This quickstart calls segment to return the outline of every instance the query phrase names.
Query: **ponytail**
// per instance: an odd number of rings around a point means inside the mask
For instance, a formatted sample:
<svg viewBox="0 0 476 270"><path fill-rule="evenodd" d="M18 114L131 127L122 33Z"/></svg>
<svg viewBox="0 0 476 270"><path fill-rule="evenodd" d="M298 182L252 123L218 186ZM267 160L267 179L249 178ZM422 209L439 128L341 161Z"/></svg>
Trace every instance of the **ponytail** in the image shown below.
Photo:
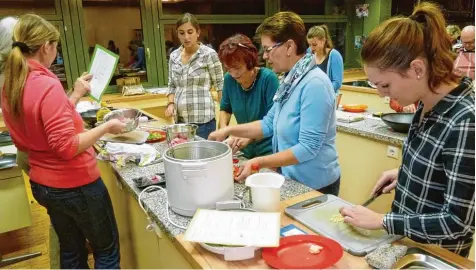
<svg viewBox="0 0 476 270"><path fill-rule="evenodd" d="M329 29L328 29L327 25L324 24L319 26L324 30L324 35L326 40L325 47L326 48L332 49L334 48L333 43L331 37L329 33Z"/></svg>
<svg viewBox="0 0 476 270"><path fill-rule="evenodd" d="M451 50L451 40L445 29L445 20L442 12L439 7L434 4L428 2L424 2L415 6L413 13L410 17L395 17L386 21L373 30L364 44L361 53L362 62L368 65L374 66L383 70L395 70L403 74L409 68L412 61L419 57L423 58L427 61L428 79L428 85L431 91L443 83L453 83L458 81L459 77L452 72L453 68L454 55Z"/></svg>
<svg viewBox="0 0 476 270"><path fill-rule="evenodd" d="M326 39L325 44L323 49L323 53L326 54L326 49L333 49L333 43L331 38L329 34L329 31L327 25L323 24L324 25L315 26L311 27L308 31L307 35L307 39L309 39L318 38L319 40Z"/></svg>
<svg viewBox="0 0 476 270"><path fill-rule="evenodd" d="M4 92L6 100L8 105L8 109L13 116L17 118L21 116L22 112L23 91L27 76L28 76L28 65L26 59L21 51L19 47L14 47L10 53L6 61L4 74L5 74Z"/></svg>
<svg viewBox="0 0 476 270"><path fill-rule="evenodd" d="M451 40L446 31L445 21L444 16L439 7L433 4L426 2L424 2L417 6L416 6L412 14L409 18L417 23L422 28L424 44L424 55L426 56L429 73L429 82L430 89L434 89L440 84L445 81L445 77L447 77L448 73L452 74L452 72L447 72L453 70L454 62L454 56L451 49L452 47ZM456 74L453 79L456 81Z"/></svg>

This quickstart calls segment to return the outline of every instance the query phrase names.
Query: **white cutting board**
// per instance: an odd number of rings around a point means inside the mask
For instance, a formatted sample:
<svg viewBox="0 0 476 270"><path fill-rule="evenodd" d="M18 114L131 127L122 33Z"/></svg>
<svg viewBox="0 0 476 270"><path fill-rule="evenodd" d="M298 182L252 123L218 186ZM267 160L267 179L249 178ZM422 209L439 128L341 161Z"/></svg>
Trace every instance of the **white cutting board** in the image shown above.
<svg viewBox="0 0 476 270"><path fill-rule="evenodd" d="M352 206L354 205L342 199L332 195L322 195L291 206L285 209L285 213L305 225L316 233L335 240L348 252L356 256L363 256L369 253L379 246L386 243L391 243L403 237L400 236L390 236L383 230L372 230L370 236L365 236L360 233L347 224L342 222L333 224L330 220L333 215L339 214L339 208L346 206Z"/></svg>
<svg viewBox="0 0 476 270"><path fill-rule="evenodd" d="M133 131L128 133L119 134L117 135L111 134L107 134L100 138L101 141L111 142L122 143L137 144L141 144L145 143L149 135L149 133L144 131L136 130Z"/></svg>

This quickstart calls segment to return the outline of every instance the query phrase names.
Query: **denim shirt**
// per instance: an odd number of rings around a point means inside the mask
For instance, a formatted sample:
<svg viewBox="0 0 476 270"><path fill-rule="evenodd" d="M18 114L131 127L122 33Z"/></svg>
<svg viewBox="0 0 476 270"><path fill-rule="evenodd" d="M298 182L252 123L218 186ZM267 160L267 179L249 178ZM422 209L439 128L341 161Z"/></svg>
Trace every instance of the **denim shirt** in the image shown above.
<svg viewBox="0 0 476 270"><path fill-rule="evenodd" d="M261 122L262 130L264 137L272 137L273 152L275 153L290 149L299 163L281 168L282 175L302 183L314 189L319 189L334 183L340 176L340 167L338 161L335 143L336 133L335 94L333 87L327 75L317 67L312 70L301 79L286 103L276 103Z"/></svg>

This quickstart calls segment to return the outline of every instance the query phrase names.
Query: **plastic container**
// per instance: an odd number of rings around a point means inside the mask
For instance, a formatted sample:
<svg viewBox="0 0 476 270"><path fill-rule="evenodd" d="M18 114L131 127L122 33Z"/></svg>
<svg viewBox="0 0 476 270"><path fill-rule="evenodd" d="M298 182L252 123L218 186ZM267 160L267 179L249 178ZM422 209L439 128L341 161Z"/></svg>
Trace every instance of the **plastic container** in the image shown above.
<svg viewBox="0 0 476 270"><path fill-rule="evenodd" d="M286 179L281 175L276 173L257 173L247 177L245 185L250 187L251 191L252 205L252 209L262 212L279 212L280 208L280 189Z"/></svg>

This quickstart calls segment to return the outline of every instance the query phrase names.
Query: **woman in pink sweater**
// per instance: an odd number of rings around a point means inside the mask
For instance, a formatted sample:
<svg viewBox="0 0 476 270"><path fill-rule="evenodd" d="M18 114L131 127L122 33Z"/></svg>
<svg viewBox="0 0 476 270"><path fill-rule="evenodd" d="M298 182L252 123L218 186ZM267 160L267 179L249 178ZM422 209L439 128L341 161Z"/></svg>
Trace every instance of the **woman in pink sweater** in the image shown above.
<svg viewBox="0 0 476 270"><path fill-rule="evenodd" d="M102 136L107 133L121 133L125 125L117 119L85 132L81 117L75 110L76 102L90 89L89 82L92 76L83 76L76 84L72 96L68 99L58 79L48 68L56 57L59 33L54 26L37 15L27 14L19 19L14 29L12 49L5 64L5 81L1 101L4 119L13 140L18 149L28 154L32 192L36 200L47 209L52 224L59 237L61 268L88 268L87 259L86 238L94 250L95 268L119 268L120 257L117 226L108 192L100 177L92 145Z"/></svg>

